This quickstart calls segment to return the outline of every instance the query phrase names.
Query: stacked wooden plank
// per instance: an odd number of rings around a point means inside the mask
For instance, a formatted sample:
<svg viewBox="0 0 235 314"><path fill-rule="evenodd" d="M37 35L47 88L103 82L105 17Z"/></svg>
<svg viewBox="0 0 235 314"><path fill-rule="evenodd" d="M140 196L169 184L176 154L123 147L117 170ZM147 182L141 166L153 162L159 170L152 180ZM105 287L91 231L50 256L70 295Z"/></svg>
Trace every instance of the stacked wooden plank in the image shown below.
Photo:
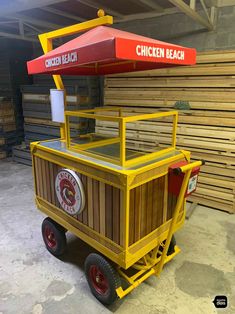
<svg viewBox="0 0 235 314"><path fill-rule="evenodd" d="M190 199L195 202L230 212L235 212L235 80L235 51L221 51L219 52L208 52L198 54L197 65L190 67L180 67L149 71L115 75L107 77L105 81L104 104L110 106L122 106L128 114L177 109L179 110L179 122L177 134L177 147L192 151L192 160L203 159L207 162L201 172L198 189ZM137 130L135 126L130 125L127 134L132 144L146 146L153 150L157 144L164 146L169 142L168 138L170 131L169 123L155 124L144 120ZM97 127L104 132L116 132L110 124L102 124Z"/></svg>
<svg viewBox="0 0 235 314"><path fill-rule="evenodd" d="M59 137L60 136L59 123L52 121L49 88L48 86L41 86L34 85L30 86L26 86L22 87L22 100L24 120L25 141L27 145L32 141L43 140ZM94 100L90 95L86 94L81 94L77 91L76 87L67 88L67 98L68 110L77 110L80 108L86 108L94 104ZM80 132L86 131L89 126L81 121Z"/></svg>
<svg viewBox="0 0 235 314"><path fill-rule="evenodd" d="M47 85L26 85L21 87L22 95L22 105L23 109L25 142L21 145L14 148L13 153L13 160L29 165L31 164L31 157L29 147L30 142L34 141L45 140L60 137L60 124L52 121L50 98L50 89L53 86ZM90 90L84 89L84 82L82 87L74 86L66 86L67 98L67 110L76 110L95 106L99 101L99 96L96 92L96 86L90 86ZM76 127L79 127L79 133L85 133L95 126L91 121L83 121L81 118ZM92 85L91 81L90 85Z"/></svg>
<svg viewBox="0 0 235 314"><path fill-rule="evenodd" d="M16 144L19 140L16 130L15 116L14 112L14 108L12 102L12 100L5 98L1 98L0 103L0 159L7 157L11 152L11 150L12 146Z"/></svg>
<svg viewBox="0 0 235 314"><path fill-rule="evenodd" d="M32 44L24 41L13 41L15 40L1 38L0 51L0 98L5 99L4 104L0 104L0 154L2 158L12 153L12 145L20 144L23 139L23 119L21 101L20 84L31 84L32 77L27 76L26 61L31 59L32 49Z"/></svg>

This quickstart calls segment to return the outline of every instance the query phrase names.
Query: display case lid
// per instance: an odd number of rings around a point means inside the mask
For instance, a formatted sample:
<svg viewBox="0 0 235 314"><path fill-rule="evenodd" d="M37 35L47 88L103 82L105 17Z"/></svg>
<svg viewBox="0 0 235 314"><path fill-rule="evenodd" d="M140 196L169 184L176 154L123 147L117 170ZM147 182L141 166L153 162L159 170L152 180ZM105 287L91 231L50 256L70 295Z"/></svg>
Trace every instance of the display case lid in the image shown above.
<svg viewBox="0 0 235 314"><path fill-rule="evenodd" d="M127 32L104 26L99 26L92 29L76 38L33 60L27 62L28 74L36 74L40 73L49 74L84 75L101 75L117 73L155 69L181 65L192 65L196 63L196 50L191 48L186 48L181 46L175 45Z"/></svg>

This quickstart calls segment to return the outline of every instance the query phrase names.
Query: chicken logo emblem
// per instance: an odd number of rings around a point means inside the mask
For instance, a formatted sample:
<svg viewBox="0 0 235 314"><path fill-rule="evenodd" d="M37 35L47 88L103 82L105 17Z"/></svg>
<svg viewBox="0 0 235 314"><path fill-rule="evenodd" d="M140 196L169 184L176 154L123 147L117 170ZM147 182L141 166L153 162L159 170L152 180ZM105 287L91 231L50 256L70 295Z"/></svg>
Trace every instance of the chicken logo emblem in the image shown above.
<svg viewBox="0 0 235 314"><path fill-rule="evenodd" d="M73 171L69 169L63 169L58 172L58 173L56 177L55 184L56 195L61 206L68 214L72 215L76 215L81 213L84 208L85 204L85 196L82 182L81 181L77 174Z"/></svg>

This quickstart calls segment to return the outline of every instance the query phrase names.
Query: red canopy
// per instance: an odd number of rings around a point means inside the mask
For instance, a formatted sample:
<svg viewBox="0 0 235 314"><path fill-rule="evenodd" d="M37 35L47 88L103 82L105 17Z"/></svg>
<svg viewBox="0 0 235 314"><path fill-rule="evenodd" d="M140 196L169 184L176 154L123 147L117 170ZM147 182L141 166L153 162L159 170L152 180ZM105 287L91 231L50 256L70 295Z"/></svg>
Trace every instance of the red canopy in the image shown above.
<svg viewBox="0 0 235 314"><path fill-rule="evenodd" d="M193 65L196 61L196 50L163 42L116 29L103 26L99 26L68 42L38 58L28 62L27 61L28 73L31 74L43 73L50 74L88 75L98 75L154 69L177 65Z"/></svg>

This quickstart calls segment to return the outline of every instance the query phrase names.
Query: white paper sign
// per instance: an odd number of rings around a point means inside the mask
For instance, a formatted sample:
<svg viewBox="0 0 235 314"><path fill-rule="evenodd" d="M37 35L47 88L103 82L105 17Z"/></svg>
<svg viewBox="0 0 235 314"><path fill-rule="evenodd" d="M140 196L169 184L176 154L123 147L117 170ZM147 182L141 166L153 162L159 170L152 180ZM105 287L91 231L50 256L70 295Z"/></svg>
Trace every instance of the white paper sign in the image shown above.
<svg viewBox="0 0 235 314"><path fill-rule="evenodd" d="M50 89L50 95L51 107L52 117L52 121L57 122L64 123L64 90Z"/></svg>
<svg viewBox="0 0 235 314"><path fill-rule="evenodd" d="M187 193L189 194L193 192L196 188L197 185L198 175L195 175L189 179L188 189Z"/></svg>

